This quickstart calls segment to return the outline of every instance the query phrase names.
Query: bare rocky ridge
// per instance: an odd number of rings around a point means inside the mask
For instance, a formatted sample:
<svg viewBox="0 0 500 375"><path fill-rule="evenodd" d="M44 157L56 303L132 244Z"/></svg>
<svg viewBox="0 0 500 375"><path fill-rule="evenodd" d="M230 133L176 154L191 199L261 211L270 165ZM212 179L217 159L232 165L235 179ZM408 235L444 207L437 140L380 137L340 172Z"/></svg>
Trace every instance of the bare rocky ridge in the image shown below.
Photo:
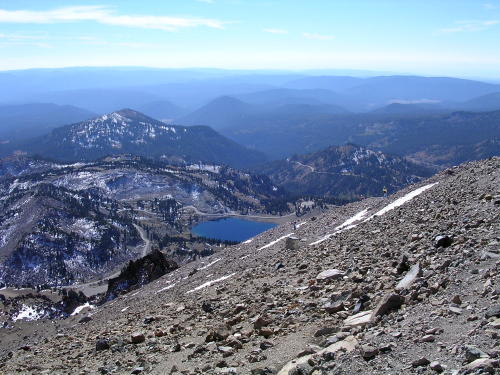
<svg viewBox="0 0 500 375"><path fill-rule="evenodd" d="M188 264L134 292L124 295L87 313L90 319L81 320L82 314L54 323L48 321L22 322L14 328L2 329L0 372L7 374L220 374L435 374L496 373L499 365L498 335L500 312L498 277L499 257L500 157L455 167L387 198L374 198L332 209L320 216L303 218L294 225L285 224L198 262ZM284 248L286 243L295 245L293 250Z"/></svg>

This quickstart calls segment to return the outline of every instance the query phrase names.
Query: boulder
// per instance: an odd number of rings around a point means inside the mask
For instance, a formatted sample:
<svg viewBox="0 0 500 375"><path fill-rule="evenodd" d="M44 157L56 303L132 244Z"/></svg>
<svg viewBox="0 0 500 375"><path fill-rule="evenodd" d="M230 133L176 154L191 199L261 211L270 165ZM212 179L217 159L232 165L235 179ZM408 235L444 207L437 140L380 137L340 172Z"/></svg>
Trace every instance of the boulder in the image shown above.
<svg viewBox="0 0 500 375"><path fill-rule="evenodd" d="M145 341L145 336L143 333L139 332L136 332L131 335L131 341L133 344L137 344L141 343Z"/></svg>
<svg viewBox="0 0 500 375"><path fill-rule="evenodd" d="M481 358L473 361L465 366L467 370L476 370L483 369L491 371L495 371L495 369L499 367L499 365L498 361L488 358Z"/></svg>
<svg viewBox="0 0 500 375"><path fill-rule="evenodd" d="M420 367L427 366L431 363L428 359L424 357L421 357L411 362L412 367Z"/></svg>
<svg viewBox="0 0 500 375"><path fill-rule="evenodd" d="M372 317L374 318L378 316L386 315L389 311L399 309L405 302L405 298L397 294L386 294L373 311Z"/></svg>
<svg viewBox="0 0 500 375"><path fill-rule="evenodd" d="M483 358L489 358L489 355L484 352L478 348L472 345L465 345L464 347L465 353L465 357L467 361L468 362L472 362L478 359Z"/></svg>
<svg viewBox="0 0 500 375"><path fill-rule="evenodd" d="M345 273L343 271L336 269L329 269L324 271L323 271L316 276L317 281L318 280L329 280L338 279L344 276Z"/></svg>
<svg viewBox="0 0 500 375"><path fill-rule="evenodd" d="M293 237L293 236L287 238L285 244L285 248L289 250L299 250L300 246L300 239L297 237Z"/></svg>
<svg viewBox="0 0 500 375"><path fill-rule="evenodd" d="M345 309L343 301L337 301L335 302L328 302L326 303L322 306L324 310L328 313L332 314L337 312L342 311Z"/></svg>
<svg viewBox="0 0 500 375"><path fill-rule="evenodd" d="M95 346L96 351L101 351L106 350L110 348L109 342L105 339L101 339L103 338L96 340L96 348Z"/></svg>
<svg viewBox="0 0 500 375"><path fill-rule="evenodd" d="M361 312L350 317L344 320L344 325L347 326L353 327L365 325L371 322L373 310L369 310L367 311Z"/></svg>
<svg viewBox="0 0 500 375"><path fill-rule="evenodd" d="M397 285L396 288L398 291L406 289L410 287L417 278L417 277L421 276L422 272L419 262L418 264L413 265L404 277Z"/></svg>
<svg viewBox="0 0 500 375"><path fill-rule="evenodd" d="M361 355L365 360L369 360L373 358L379 354L379 349L371 346L369 345L362 345L360 348Z"/></svg>
<svg viewBox="0 0 500 375"><path fill-rule="evenodd" d="M318 351L315 355L322 356L330 356L338 351L351 352L358 346L358 340L353 336L348 336L343 340L335 343L322 350ZM312 354L310 355L306 355L295 359L287 363L276 375L288 375L293 373L297 369L301 368L302 363L306 365L313 356Z"/></svg>
<svg viewBox="0 0 500 375"><path fill-rule="evenodd" d="M451 236L447 235L439 235L435 237L434 241L434 245L436 248L441 247L445 248L450 246L451 245L453 241Z"/></svg>

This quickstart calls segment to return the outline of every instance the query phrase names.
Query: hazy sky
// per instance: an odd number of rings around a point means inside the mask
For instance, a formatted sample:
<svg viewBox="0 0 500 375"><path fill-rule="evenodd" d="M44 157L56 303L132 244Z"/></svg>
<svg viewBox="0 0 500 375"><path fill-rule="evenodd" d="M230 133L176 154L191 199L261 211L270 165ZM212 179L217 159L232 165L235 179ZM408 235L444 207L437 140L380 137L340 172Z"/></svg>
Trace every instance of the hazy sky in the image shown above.
<svg viewBox="0 0 500 375"><path fill-rule="evenodd" d="M436 75L447 75L500 78L500 0L220 0L73 0L0 0L0 70L39 67L139 65L161 67L195 67L297 69L336 68L378 70Z"/></svg>

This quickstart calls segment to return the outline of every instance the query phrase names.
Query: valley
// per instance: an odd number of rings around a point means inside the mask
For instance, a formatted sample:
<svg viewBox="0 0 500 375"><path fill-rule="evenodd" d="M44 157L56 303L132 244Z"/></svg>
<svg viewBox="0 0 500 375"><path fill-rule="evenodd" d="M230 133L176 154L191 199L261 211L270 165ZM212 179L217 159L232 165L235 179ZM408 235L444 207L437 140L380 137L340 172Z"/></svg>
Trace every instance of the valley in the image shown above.
<svg viewBox="0 0 500 375"><path fill-rule="evenodd" d="M118 156L90 163L62 164L23 157L7 159L0 163L3 213L0 231L3 239L1 249L3 282L12 285L36 284L65 285L101 277L129 259L146 255L154 244L168 250L174 258L182 263L195 258L199 253L210 254L213 250L213 245L204 244L203 239L192 238L190 229L200 218L199 213L221 217L236 214L276 214L274 200L280 201L285 193L265 178L240 172L229 168L215 168L213 172L200 168L173 166L133 156ZM37 271L45 262L40 257L41 246L47 246L47 262L54 254L62 260L57 265L51 264L45 276ZM36 271L39 279L32 279ZM289 209L286 205L282 208L288 213ZM56 244L61 248L55 251Z"/></svg>
<svg viewBox="0 0 500 375"><path fill-rule="evenodd" d="M13 88L12 95L25 104L6 103L0 109L0 373L203 374L261 375L386 374L434 373L467 374L470 366L488 371L499 367L495 343L498 326L498 188L500 117L496 84L451 78L402 76L372 77L309 76L298 74L224 73L184 72L189 79L157 85L133 81L135 73L125 68L130 77L119 71L84 71L91 87L84 85L77 71L66 71L67 85L47 71L18 73L53 83L54 91L33 90L28 102ZM129 87L116 86L114 79L135 83ZM150 71L152 78L178 72Z"/></svg>

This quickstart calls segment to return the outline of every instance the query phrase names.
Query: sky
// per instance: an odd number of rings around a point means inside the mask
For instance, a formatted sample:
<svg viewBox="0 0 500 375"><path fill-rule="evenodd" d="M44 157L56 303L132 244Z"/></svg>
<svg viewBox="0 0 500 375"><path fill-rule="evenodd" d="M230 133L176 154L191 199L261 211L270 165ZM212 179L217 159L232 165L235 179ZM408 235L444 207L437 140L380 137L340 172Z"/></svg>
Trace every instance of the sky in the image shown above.
<svg viewBox="0 0 500 375"><path fill-rule="evenodd" d="M207 67L234 69L266 69L289 70L322 69L357 69L433 75L480 77L500 79L500 0L224 0L0 0L0 70L79 66L143 66L176 68Z"/></svg>

